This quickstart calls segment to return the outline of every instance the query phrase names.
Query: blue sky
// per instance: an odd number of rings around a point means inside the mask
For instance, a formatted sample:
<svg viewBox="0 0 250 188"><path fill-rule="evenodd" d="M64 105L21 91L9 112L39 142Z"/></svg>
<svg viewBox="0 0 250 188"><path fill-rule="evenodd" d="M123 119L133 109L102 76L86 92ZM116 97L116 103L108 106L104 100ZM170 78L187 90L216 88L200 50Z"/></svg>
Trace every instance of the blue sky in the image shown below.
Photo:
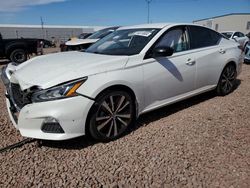
<svg viewBox="0 0 250 188"><path fill-rule="evenodd" d="M0 24L40 24L40 16L42 16L45 24L52 25L52 24L59 25L98 25L102 26L107 25L127 25L138 24L147 22L147 7L146 0L0 0ZM195 20L230 13L250 13L250 0L152 0L150 11L150 21L155 23L158 22L191 22Z"/></svg>

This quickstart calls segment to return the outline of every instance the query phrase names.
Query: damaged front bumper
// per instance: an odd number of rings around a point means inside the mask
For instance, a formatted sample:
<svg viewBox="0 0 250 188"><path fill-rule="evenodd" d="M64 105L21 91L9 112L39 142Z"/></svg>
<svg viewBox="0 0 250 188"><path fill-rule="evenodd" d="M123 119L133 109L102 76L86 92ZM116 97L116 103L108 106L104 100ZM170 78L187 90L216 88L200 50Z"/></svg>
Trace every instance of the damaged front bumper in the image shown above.
<svg viewBox="0 0 250 188"><path fill-rule="evenodd" d="M6 102L9 115L11 120L13 124L20 132L22 136L27 137L48 140L64 140L74 138L80 136L85 135L85 126L88 114L89 111L94 102L94 101L82 96L78 96L74 97L51 101L36 103L25 104L21 109L20 106L16 104L11 86L14 84L10 80L13 69L11 70L7 67L3 67L1 77L6 89Z"/></svg>
<svg viewBox="0 0 250 188"><path fill-rule="evenodd" d="M10 93L13 93L10 90L10 77L14 70L13 68L9 68L7 71L7 66L4 66L1 70L1 78L4 85L5 85L6 91L5 95L6 99L6 103L8 112L10 115L11 120L15 127L17 127L18 115L19 111L14 103L13 99L12 101L11 98ZM13 66L11 65L13 64L9 64L10 65L9 67Z"/></svg>

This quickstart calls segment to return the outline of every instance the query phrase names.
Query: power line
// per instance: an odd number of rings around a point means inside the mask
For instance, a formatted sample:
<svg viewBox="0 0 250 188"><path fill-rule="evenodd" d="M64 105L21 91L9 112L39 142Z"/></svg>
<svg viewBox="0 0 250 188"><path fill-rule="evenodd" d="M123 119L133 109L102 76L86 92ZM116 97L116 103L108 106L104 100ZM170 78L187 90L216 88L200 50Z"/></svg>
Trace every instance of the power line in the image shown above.
<svg viewBox="0 0 250 188"><path fill-rule="evenodd" d="M41 22L42 34L44 40L44 22L42 16L40 18Z"/></svg>

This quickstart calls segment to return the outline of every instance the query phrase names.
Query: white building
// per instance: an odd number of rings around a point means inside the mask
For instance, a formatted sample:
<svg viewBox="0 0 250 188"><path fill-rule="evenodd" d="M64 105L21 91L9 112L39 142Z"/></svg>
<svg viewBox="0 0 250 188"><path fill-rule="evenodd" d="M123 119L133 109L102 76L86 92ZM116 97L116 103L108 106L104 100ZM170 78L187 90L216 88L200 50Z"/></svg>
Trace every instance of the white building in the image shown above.
<svg viewBox="0 0 250 188"><path fill-rule="evenodd" d="M100 29L104 27L94 26L68 26L48 25L44 25L43 27L40 25L20 25L4 24L0 24L0 33L2 34L3 38L22 38L20 37L27 38L41 38L48 39L50 40L53 36L56 40L63 41L64 41L70 38L78 35L82 33L91 33Z"/></svg>
<svg viewBox="0 0 250 188"><path fill-rule="evenodd" d="M250 13L231 13L233 14L228 14L214 17L197 20L193 21L193 23L202 25L210 28L215 30L219 32L224 31L239 31L246 34L250 32Z"/></svg>

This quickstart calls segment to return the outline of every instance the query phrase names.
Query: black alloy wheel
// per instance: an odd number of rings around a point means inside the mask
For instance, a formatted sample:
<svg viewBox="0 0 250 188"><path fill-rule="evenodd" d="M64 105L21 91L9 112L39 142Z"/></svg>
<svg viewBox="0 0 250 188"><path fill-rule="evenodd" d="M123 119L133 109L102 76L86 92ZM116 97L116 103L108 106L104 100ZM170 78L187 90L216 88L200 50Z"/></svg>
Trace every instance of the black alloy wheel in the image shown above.
<svg viewBox="0 0 250 188"><path fill-rule="evenodd" d="M235 83L237 74L235 66L232 64L228 64L224 69L221 75L217 88L217 93L220 95L224 96L230 93L234 90L235 86Z"/></svg>
<svg viewBox="0 0 250 188"><path fill-rule="evenodd" d="M121 91L111 91L103 95L98 98L96 103L91 111L92 111L90 120L90 124L89 131L92 137L97 140L102 141L108 141L113 140L119 137L124 134L127 129L132 123L134 119L135 115L134 110L134 102L131 96L127 92Z"/></svg>
<svg viewBox="0 0 250 188"><path fill-rule="evenodd" d="M10 55L10 59L11 61L19 64L25 62L27 59L27 52L26 54L25 50L21 49L15 49L17 50L13 50Z"/></svg>

